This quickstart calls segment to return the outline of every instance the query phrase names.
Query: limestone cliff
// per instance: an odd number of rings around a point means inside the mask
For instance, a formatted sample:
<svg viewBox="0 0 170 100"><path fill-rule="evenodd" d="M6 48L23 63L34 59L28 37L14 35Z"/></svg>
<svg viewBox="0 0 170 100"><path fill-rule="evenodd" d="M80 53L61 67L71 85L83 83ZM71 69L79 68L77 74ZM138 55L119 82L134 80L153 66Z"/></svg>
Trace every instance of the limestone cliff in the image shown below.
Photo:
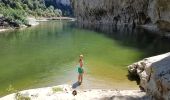
<svg viewBox="0 0 170 100"><path fill-rule="evenodd" d="M148 58L145 59L133 64L129 66L128 65L129 72L135 74L139 75L140 79L140 87L141 87L149 94L155 99L158 100L170 100L170 53L165 53L167 54L164 54Z"/></svg>
<svg viewBox="0 0 170 100"><path fill-rule="evenodd" d="M125 25L132 26L150 24L154 25L152 24L158 25L158 27L165 30L170 31L170 0L71 0L72 2L73 7L76 18L77 16L78 21L82 23L99 24L106 24Z"/></svg>

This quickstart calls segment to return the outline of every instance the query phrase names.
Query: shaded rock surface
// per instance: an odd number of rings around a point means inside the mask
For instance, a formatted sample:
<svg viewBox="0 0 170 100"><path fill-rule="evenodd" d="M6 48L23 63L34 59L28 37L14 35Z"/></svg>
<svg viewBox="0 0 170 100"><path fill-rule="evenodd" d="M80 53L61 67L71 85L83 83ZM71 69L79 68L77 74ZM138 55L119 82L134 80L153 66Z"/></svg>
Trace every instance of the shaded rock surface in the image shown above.
<svg viewBox="0 0 170 100"><path fill-rule="evenodd" d="M133 26L133 27L137 25L144 25L150 23L156 26L158 21L159 23L160 19L162 23L170 23L170 0L71 0L72 2L73 7L75 15L77 18L79 22L86 24L107 24L124 25ZM164 26L160 27L160 25L157 26L161 28L159 29L164 29ZM168 30L170 29L168 26Z"/></svg>
<svg viewBox="0 0 170 100"><path fill-rule="evenodd" d="M167 54L164 54L148 58L142 60L129 66L128 67L130 73L134 74L139 75L140 79L140 87L142 87L146 92L157 100L170 100L170 53L165 53Z"/></svg>

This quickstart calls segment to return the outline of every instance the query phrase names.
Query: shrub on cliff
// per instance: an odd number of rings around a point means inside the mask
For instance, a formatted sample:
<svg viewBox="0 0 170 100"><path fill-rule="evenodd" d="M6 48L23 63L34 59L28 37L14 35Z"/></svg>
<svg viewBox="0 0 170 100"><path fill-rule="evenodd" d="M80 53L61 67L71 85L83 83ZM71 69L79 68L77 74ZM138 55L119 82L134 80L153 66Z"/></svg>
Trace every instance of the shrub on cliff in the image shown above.
<svg viewBox="0 0 170 100"><path fill-rule="evenodd" d="M26 13L22 10L18 9L13 9L9 7L0 7L0 13L3 14L4 17L8 19L9 22L15 22L15 23L20 25L21 24L26 24L27 22L25 18L26 17Z"/></svg>

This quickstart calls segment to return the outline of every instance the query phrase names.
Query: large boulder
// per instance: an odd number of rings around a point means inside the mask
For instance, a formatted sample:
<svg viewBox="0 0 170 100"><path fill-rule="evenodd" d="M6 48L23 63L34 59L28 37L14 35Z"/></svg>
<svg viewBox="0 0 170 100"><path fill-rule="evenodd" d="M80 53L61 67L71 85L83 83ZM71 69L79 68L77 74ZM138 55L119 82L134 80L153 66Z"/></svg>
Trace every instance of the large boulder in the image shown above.
<svg viewBox="0 0 170 100"><path fill-rule="evenodd" d="M139 76L140 80L140 87L141 87L151 96L155 99L158 100L170 100L170 53L165 53L167 54L164 54L148 58L142 60L133 64L128 66L129 72L133 74L137 74Z"/></svg>

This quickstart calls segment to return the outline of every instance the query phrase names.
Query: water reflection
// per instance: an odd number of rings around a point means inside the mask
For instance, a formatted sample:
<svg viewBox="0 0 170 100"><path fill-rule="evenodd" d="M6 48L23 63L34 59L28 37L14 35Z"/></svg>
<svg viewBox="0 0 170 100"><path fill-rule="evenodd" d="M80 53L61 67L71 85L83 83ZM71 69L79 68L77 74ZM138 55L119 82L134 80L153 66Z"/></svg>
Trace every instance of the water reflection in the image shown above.
<svg viewBox="0 0 170 100"><path fill-rule="evenodd" d="M170 38L163 36L160 35L164 33L159 32L155 32L151 31L141 28L135 28L135 29L130 27L124 26L120 26L118 27L114 25L106 25L101 24L95 25L89 25L77 23L76 26L80 28L87 29L99 32L100 34L104 34L106 36L115 40L121 45L134 48L137 48L146 52L146 56L145 54L144 57L147 57L159 54L168 52L170 51L170 47L169 42L170 44Z"/></svg>

